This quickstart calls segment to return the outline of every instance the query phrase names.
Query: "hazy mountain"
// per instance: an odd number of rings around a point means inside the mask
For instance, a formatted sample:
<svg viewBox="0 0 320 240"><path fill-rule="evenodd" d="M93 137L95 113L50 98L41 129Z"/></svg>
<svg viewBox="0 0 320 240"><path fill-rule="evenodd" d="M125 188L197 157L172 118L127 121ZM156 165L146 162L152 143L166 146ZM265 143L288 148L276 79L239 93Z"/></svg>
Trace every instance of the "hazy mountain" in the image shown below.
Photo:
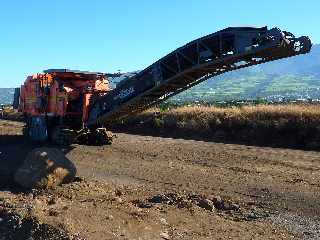
<svg viewBox="0 0 320 240"><path fill-rule="evenodd" d="M309 74L313 74L320 75L320 45L314 45L310 53L305 55L300 55L295 57L289 58L283 60L272 62L262 65L257 66L253 69L260 71L259 70L267 74L304 74L302 75Z"/></svg>
<svg viewBox="0 0 320 240"><path fill-rule="evenodd" d="M14 89L10 88L0 88L0 104L12 104L14 92Z"/></svg>

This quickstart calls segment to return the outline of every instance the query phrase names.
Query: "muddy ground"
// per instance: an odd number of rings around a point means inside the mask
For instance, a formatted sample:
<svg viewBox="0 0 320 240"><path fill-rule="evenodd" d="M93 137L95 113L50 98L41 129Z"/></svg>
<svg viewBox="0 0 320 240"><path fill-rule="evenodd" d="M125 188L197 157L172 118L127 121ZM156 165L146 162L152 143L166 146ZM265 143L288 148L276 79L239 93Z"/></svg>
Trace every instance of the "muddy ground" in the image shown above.
<svg viewBox="0 0 320 240"><path fill-rule="evenodd" d="M78 177L74 183L60 187L54 190L25 192L13 183L11 178L15 168L19 165L29 151L37 146L25 140L22 136L22 124L8 121L0 121L0 239L173 239L320 239L320 156L320 152L216 143L212 142L155 137L118 133L113 145L100 147L75 145L62 149L78 168Z"/></svg>

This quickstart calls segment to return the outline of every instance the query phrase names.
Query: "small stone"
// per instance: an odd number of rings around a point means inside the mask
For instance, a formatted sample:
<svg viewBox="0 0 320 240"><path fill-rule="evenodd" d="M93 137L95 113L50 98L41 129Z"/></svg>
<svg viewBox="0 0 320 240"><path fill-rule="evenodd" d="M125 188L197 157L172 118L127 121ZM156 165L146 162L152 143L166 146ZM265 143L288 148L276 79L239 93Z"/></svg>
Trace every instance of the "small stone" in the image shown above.
<svg viewBox="0 0 320 240"><path fill-rule="evenodd" d="M53 205L57 203L56 199L55 198L51 198L50 200L49 198L48 205Z"/></svg>
<svg viewBox="0 0 320 240"><path fill-rule="evenodd" d="M165 218L160 218L160 220L161 224L166 225L168 225L168 223Z"/></svg>
<svg viewBox="0 0 320 240"><path fill-rule="evenodd" d="M223 208L220 210L227 210L238 211L240 208L240 206L236 204L231 202L232 201L225 201L223 204Z"/></svg>
<svg viewBox="0 0 320 240"><path fill-rule="evenodd" d="M52 209L50 210L49 211L49 216L52 216L57 217L59 214L59 212Z"/></svg>
<svg viewBox="0 0 320 240"><path fill-rule="evenodd" d="M154 206L150 203L145 201L138 200L133 202L138 208L151 208Z"/></svg>
<svg viewBox="0 0 320 240"><path fill-rule="evenodd" d="M177 203L177 207L180 208L184 208L191 209L193 206L192 202L187 200L183 200L185 199L182 200ZM198 202L197 203L198 205Z"/></svg>
<svg viewBox="0 0 320 240"><path fill-rule="evenodd" d="M107 216L108 221L109 220L113 220L114 219L113 215L108 215L110 216Z"/></svg>
<svg viewBox="0 0 320 240"><path fill-rule="evenodd" d="M171 239L168 233L166 232L161 232L160 235L160 237L166 240L170 240Z"/></svg>
<svg viewBox="0 0 320 240"><path fill-rule="evenodd" d="M158 195L154 196L148 200L149 202L158 204L161 203L166 203L170 202L170 198L167 196L163 194Z"/></svg>
<svg viewBox="0 0 320 240"><path fill-rule="evenodd" d="M215 209L214 203L211 200L207 199L201 199L198 204L198 206L207 210L212 211Z"/></svg>
<svg viewBox="0 0 320 240"><path fill-rule="evenodd" d="M116 197L114 198L116 202L121 203L119 204L123 203L123 199L119 197Z"/></svg>
<svg viewBox="0 0 320 240"><path fill-rule="evenodd" d="M250 219L258 219L259 218L258 214L254 213L255 212L251 212L247 214L247 218Z"/></svg>
<svg viewBox="0 0 320 240"><path fill-rule="evenodd" d="M214 197L212 200L213 203L215 207L216 208L220 210L224 209L225 208L224 203L224 202L220 196L216 196L218 197Z"/></svg>
<svg viewBox="0 0 320 240"><path fill-rule="evenodd" d="M238 204L232 203L230 206L230 210L232 210L236 211L240 210L240 206Z"/></svg>
<svg viewBox="0 0 320 240"><path fill-rule="evenodd" d="M123 195L123 193L121 189L116 189L115 191L115 195L119 197Z"/></svg>

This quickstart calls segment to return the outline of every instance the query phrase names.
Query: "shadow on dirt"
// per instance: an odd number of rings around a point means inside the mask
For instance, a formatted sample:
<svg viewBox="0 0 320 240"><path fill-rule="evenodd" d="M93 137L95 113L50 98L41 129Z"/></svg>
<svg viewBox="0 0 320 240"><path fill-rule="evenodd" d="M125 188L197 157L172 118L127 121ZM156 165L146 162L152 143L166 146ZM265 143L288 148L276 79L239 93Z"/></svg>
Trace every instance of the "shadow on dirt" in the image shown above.
<svg viewBox="0 0 320 240"><path fill-rule="evenodd" d="M296 134L282 133L280 134L265 130L257 131L253 137L247 136L246 133L229 132L225 131L219 131L214 133L206 131L195 131L191 130L189 131L181 129L163 129L165 128L139 127L135 126L130 128L125 126L117 126L112 128L112 131L122 133L139 135L144 136L148 136L168 138L190 140L209 142L228 144L237 144L249 146L267 147L278 148L287 148L300 150L313 151L320 151L320 142L309 142L307 137L299 139L297 138Z"/></svg>
<svg viewBox="0 0 320 240"><path fill-rule="evenodd" d="M36 219L29 216L24 218L17 214L9 212L5 212L4 210L0 210L0 239L22 239L20 240L29 239L58 239L67 240L71 239L66 232L65 233L62 229L58 229L46 224L40 222Z"/></svg>
<svg viewBox="0 0 320 240"><path fill-rule="evenodd" d="M29 152L36 148L45 147L51 147L58 148L64 152L65 154L72 150L73 146L64 147L60 147L55 145L49 144L44 144L31 142L22 135L0 135L0 191L4 190L14 192L18 192L22 191L17 185L14 181L13 178L15 172L20 166L23 162Z"/></svg>

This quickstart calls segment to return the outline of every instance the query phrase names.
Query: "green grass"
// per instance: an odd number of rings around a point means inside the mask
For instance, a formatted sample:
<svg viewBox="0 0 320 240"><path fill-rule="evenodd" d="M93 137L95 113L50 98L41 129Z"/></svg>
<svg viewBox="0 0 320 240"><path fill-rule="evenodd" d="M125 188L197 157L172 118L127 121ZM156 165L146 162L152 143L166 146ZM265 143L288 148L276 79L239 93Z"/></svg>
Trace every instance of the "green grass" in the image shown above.
<svg viewBox="0 0 320 240"><path fill-rule="evenodd" d="M320 78L315 75L306 75L300 76L291 74L283 75L268 75L261 73L255 73L253 74L246 74L230 75L213 78L190 89L176 96L171 100L182 99L190 100L194 99L206 101L224 101L251 98L255 99L261 97L277 94L284 94L288 93L293 94L301 94L312 91L319 95L320 99Z"/></svg>
<svg viewBox="0 0 320 240"><path fill-rule="evenodd" d="M294 91L301 91L305 90L305 91L313 89L316 89L320 87L320 83L316 76L308 75L310 76L300 76L290 75L286 75L284 76L280 76L273 79L272 82L265 90L266 93L272 93L280 91L289 91L287 92Z"/></svg>

